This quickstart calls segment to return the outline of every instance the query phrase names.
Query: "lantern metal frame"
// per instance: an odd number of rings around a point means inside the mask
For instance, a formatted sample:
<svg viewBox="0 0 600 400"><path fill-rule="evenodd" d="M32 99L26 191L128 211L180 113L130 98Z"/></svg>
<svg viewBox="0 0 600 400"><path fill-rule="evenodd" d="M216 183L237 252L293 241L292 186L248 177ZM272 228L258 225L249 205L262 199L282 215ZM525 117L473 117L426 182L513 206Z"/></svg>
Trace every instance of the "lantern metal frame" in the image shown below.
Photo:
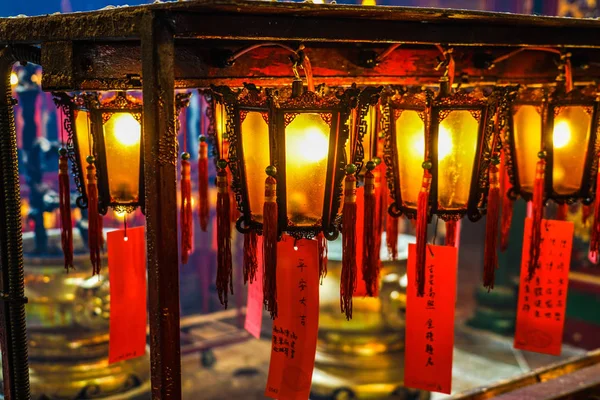
<svg viewBox="0 0 600 400"><path fill-rule="evenodd" d="M370 161L377 152L377 144L378 138L376 134L369 138L369 125L367 119L369 112L372 107L379 107L379 102L383 86L376 87L368 86L361 90L358 99L356 110L356 121L354 125L356 142L356 152L353 157L352 162L357 168L356 176L360 176L364 165L365 156ZM365 154L365 140L371 140L370 146L371 154ZM379 127L375 126L375 132L379 132ZM375 124L380 124L376 117Z"/></svg>
<svg viewBox="0 0 600 400"><path fill-rule="evenodd" d="M594 198L595 180L598 170L598 160L596 156L600 142L600 113L598 100L595 87L576 88L567 93L561 85L557 89L541 88L532 89L524 88L515 95L510 104L509 127L505 140L507 170L511 186L508 192L509 197L516 200L519 196L528 201L532 200L533 193L522 190L520 183L515 136L514 115L520 106L526 105L535 106L541 115L541 136L540 151L546 151L546 164L544 182L544 201L551 200L558 204L572 204L580 200L587 205L591 204ZM554 152L553 134L554 128L554 119L561 108L568 107L583 107L590 116L590 134L587 148L585 154L584 167L581 184L578 190L570 194L562 195L555 192L553 186Z"/></svg>
<svg viewBox="0 0 600 400"><path fill-rule="evenodd" d="M254 220L250 209L243 150L241 126L246 113L251 112L259 112L268 124L269 136L269 156L271 164L277 167L277 175L278 230L280 234L286 233L295 238L312 238L322 232L328 240L335 240L339 234L340 205L343 192L342 185L347 162L344 147L349 135L348 122L352 108L356 107L359 90L355 88L322 94L303 90L301 86L295 84L293 90L287 88L280 90L262 90L251 84L246 84L243 89L236 91L224 86L211 88L214 93L213 101L218 101L225 105L226 128L229 141L228 164L232 174L232 181L231 185L241 216L236 223L236 227L242 234L252 230L262 233L262 223ZM288 220L287 209L287 188L285 150L285 127L298 115L305 113L319 114L329 126L329 151L327 159L327 174L325 180L325 190L320 220L312 226L297 226ZM324 93L325 89L319 88Z"/></svg>
<svg viewBox="0 0 600 400"><path fill-rule="evenodd" d="M424 137L427 142L430 134L429 128L430 116L429 111L433 97L433 93L430 89L399 87L395 87L386 89L382 98L383 107L382 114L382 132L384 136L384 161L387 167L386 172L386 179L390 195L393 201L388 208L388 212L391 216L398 217L404 214L408 219L416 219L416 208L408 207L403 206L399 177L395 175L399 172L399 165L398 154L396 148L397 135L396 128L396 121L400 116L403 111L416 111L421 119L424 123Z"/></svg>
<svg viewBox="0 0 600 400"><path fill-rule="evenodd" d="M387 166L387 182L393 202L387 210L390 215L397 217L403 214L410 219L416 218L417 208L402 206L402 197L400 191L400 177L396 176L399 166L396 142L395 122L403 110L412 110L418 112L425 125L425 161L430 161L432 178L429 196L429 218L431 219L434 214L445 221L461 219L465 215L473 222L478 221L485 213L489 183L488 171L492 156L497 152L499 144L497 139L499 128L494 116L502 109L502 105L506 100L507 88L497 88L486 94L477 88L469 92L465 90L449 93L447 82L443 77L441 90L437 97L433 99L431 90L418 88L398 88L395 94L388 96L384 109L383 131L385 136L385 151L384 160ZM478 123L478 134L471 176L468 200L464 208L454 209L440 208L438 202L438 136L440 123L453 111L469 111Z"/></svg>
<svg viewBox="0 0 600 400"><path fill-rule="evenodd" d="M78 138L76 130L75 120L78 112L83 111L88 113L89 123L89 133L92 138L91 146L96 168L98 192L98 210L100 214L105 215L109 207L118 212L132 213L138 206L145 214L144 152L143 105L141 101L129 96L124 91L118 91L113 98L104 101L97 92L81 93L72 96L66 93L60 92L53 93L55 103L63 112L68 117L64 119L64 128L67 133L67 140L66 145L67 155L71 163L71 173L74 179L79 196L77 198L76 203L79 208L84 209L88 208L88 198L83 176L85 172L84 161L80 159ZM106 148L104 138L104 124L116 113L129 113L140 125L140 151L139 196L135 202L121 203L111 200L109 183ZM176 115L189 104L190 93L177 93L176 98ZM179 129L179 120L176 120L176 128Z"/></svg>

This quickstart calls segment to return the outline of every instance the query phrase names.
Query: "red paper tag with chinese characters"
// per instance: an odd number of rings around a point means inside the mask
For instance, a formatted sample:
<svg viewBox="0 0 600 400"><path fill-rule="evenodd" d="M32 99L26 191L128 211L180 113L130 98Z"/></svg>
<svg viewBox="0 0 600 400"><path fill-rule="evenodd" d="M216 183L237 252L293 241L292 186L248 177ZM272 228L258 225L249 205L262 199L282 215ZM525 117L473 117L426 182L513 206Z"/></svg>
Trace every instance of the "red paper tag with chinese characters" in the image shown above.
<svg viewBox="0 0 600 400"><path fill-rule="evenodd" d="M453 350L454 338L454 323L458 253L456 247L427 245L425 296L417 298L416 277L416 244L409 244L408 276L406 315L405 366L404 386L450 394L451 390Z"/></svg>
<svg viewBox="0 0 600 400"><path fill-rule="evenodd" d="M109 341L109 363L117 362L144 355L146 346L146 295L146 248L144 227L128 228L126 238L124 229L107 233L107 239L110 291L110 318Z"/></svg>
<svg viewBox="0 0 600 400"><path fill-rule="evenodd" d="M263 310L263 254L262 252L263 240L262 236L257 236L257 244L256 248L260 250L256 252L257 260L257 268L255 278L253 282L249 284L248 289L245 325L245 329L254 337L258 339L260 338L262 324Z"/></svg>
<svg viewBox="0 0 600 400"><path fill-rule="evenodd" d="M525 226L517 316L516 330L514 340L514 347L519 349L554 355L560 355L561 351L565 317L568 283L574 226L572 222L542 219L539 265L531 281L528 279L529 245L531 235L532 219L527 217Z"/></svg>
<svg viewBox="0 0 600 400"><path fill-rule="evenodd" d="M319 311L319 281L318 248L316 241L304 239L296 241L285 234L278 245L277 284L278 317L273 321L272 348L267 385L265 395L270 398L290 400L305 400L309 397L316 352Z"/></svg>

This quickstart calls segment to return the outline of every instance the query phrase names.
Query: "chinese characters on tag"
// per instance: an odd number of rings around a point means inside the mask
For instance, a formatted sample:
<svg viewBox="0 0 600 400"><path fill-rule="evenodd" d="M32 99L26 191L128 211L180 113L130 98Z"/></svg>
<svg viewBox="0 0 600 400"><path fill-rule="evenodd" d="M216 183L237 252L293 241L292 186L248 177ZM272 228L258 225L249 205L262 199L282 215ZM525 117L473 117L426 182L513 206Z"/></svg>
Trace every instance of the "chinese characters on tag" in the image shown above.
<svg viewBox="0 0 600 400"><path fill-rule="evenodd" d="M407 286L405 362L405 371L404 382L405 386L415 388L446 393L450 394L451 388L453 347L454 339L454 312L456 293L457 247L427 245L425 296L418 298L415 284ZM413 283L416 272L415 267L416 248L413 243L409 247L408 270L408 281Z"/></svg>
<svg viewBox="0 0 600 400"><path fill-rule="evenodd" d="M316 350L319 306L319 272L318 247L316 241L304 239L296 241L292 237L284 236L278 245L277 284L277 298L279 313L273 324L271 359L268 380L265 395L272 398L295 400L306 400L309 396Z"/></svg>
<svg viewBox="0 0 600 400"><path fill-rule="evenodd" d="M539 264L532 279L528 275L529 251L529 238L531 234L531 219L527 218L526 222L522 258L519 296L517 314L517 323L514 342L515 348L560 356L561 350L566 307L566 302L574 226L572 222L549 220L542 220Z"/></svg>

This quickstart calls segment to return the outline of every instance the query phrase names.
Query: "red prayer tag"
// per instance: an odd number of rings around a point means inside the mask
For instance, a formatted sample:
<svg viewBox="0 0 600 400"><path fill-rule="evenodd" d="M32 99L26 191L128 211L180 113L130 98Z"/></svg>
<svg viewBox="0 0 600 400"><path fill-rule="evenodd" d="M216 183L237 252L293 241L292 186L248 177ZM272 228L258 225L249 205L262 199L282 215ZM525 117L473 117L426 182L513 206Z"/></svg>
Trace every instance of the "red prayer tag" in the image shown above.
<svg viewBox="0 0 600 400"><path fill-rule="evenodd" d="M309 397L316 352L319 310L319 268L317 241L304 239L296 241L285 234L278 244L277 260L277 290L278 316L273 322L271 359L269 369L269 373L265 395L270 398L292 400L305 400Z"/></svg>
<svg viewBox="0 0 600 400"><path fill-rule="evenodd" d="M514 347L519 349L554 355L560 355L561 351L565 317L568 283L574 226L573 222L542 219L539 265L532 279L528 280L529 247L532 224L532 218L526 218L522 258L516 329L514 340Z"/></svg>
<svg viewBox="0 0 600 400"><path fill-rule="evenodd" d="M127 237L124 230L111 231L107 235L108 259L110 287L110 318L109 341L109 364L145 355L146 342L146 248L144 227L127 228Z"/></svg>
<svg viewBox="0 0 600 400"><path fill-rule="evenodd" d="M417 288L415 284L416 270L416 244L409 244L409 251L407 276L409 284L407 288L405 354L405 365L404 386L450 394L451 390L453 350L454 338L454 319L456 295L456 286L458 253L456 247L427 245L425 294L422 298L417 296Z"/></svg>
<svg viewBox="0 0 600 400"><path fill-rule="evenodd" d="M263 308L263 254L260 250L256 252L257 260L257 268L255 278L253 282L249 284L248 289L245 325L245 329L254 337L258 339L260 338L262 324ZM262 250L263 242L262 236L257 236L257 248Z"/></svg>

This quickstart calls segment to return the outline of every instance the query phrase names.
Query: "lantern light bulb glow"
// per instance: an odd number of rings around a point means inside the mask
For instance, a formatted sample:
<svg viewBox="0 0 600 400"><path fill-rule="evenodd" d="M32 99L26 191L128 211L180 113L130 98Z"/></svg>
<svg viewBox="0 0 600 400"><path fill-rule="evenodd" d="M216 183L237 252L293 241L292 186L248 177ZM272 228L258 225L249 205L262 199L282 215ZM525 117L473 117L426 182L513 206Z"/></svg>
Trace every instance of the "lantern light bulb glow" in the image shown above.
<svg viewBox="0 0 600 400"><path fill-rule="evenodd" d="M553 146L555 149L559 149L563 148L568 145L571 139L571 130L568 122L563 120L559 122L554 126L553 135Z"/></svg>
<svg viewBox="0 0 600 400"><path fill-rule="evenodd" d="M138 144L140 142L141 134L141 126L139 122L130 114L126 113L118 113L112 118L116 118L114 123L115 129L115 137L119 143L125 146L130 146Z"/></svg>
<svg viewBox="0 0 600 400"><path fill-rule="evenodd" d="M17 85L19 80L17 74L15 72L11 72L10 79L10 84L13 86Z"/></svg>
<svg viewBox="0 0 600 400"><path fill-rule="evenodd" d="M452 136L450 132L443 126L440 125L438 132L438 160L442 160L448 156L452 151L453 147ZM424 137L420 133L412 136L416 138L413 142L412 149L415 153L423 156L423 160L425 155L425 150Z"/></svg>
<svg viewBox="0 0 600 400"><path fill-rule="evenodd" d="M317 127L311 126L313 127L308 127L304 130L304 134L300 137L296 136L297 140L291 140L287 145L293 149L295 148L299 159L309 163L316 163L326 158L328 154L328 136Z"/></svg>

